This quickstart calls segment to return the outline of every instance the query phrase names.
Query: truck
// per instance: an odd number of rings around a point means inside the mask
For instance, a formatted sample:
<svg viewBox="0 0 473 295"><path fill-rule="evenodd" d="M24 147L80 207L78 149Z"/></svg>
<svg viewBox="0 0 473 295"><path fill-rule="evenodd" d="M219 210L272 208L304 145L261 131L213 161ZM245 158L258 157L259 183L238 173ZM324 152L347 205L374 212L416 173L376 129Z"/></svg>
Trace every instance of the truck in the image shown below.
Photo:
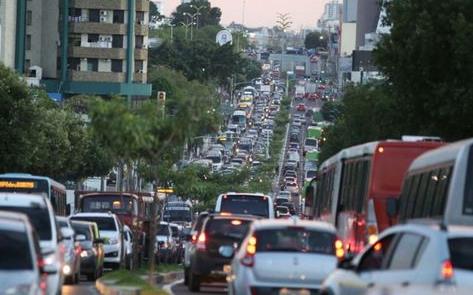
<svg viewBox="0 0 473 295"><path fill-rule="evenodd" d="M303 78L305 75L305 66L301 65L299 65L295 67L295 72L296 78Z"/></svg>
<svg viewBox="0 0 473 295"><path fill-rule="evenodd" d="M301 85L296 85L295 88L295 97L298 98L303 98L305 94L305 86Z"/></svg>

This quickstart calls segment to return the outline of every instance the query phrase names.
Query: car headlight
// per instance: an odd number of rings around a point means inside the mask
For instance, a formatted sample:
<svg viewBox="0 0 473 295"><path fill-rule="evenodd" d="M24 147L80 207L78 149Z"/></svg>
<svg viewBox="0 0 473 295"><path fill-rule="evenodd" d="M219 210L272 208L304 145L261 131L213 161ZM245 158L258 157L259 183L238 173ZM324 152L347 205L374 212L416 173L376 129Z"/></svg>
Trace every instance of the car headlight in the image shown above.
<svg viewBox="0 0 473 295"><path fill-rule="evenodd" d="M110 245L114 245L119 243L118 239L109 239L109 243Z"/></svg>
<svg viewBox="0 0 473 295"><path fill-rule="evenodd" d="M72 270L70 266L67 264L66 263L63 267L63 273L64 275L68 275L71 274Z"/></svg>

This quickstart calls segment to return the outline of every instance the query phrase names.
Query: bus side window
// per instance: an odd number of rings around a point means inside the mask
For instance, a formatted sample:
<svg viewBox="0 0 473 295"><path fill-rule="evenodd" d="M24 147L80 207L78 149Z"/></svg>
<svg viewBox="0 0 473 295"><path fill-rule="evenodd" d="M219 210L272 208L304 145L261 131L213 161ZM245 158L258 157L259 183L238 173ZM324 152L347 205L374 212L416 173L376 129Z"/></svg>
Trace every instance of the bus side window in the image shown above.
<svg viewBox="0 0 473 295"><path fill-rule="evenodd" d="M430 172L426 172L421 174L421 178L417 195L417 201L415 205L413 218L420 218L424 217L422 215L424 206L429 205L425 203L427 188L428 184L430 180L431 173Z"/></svg>
<svg viewBox="0 0 473 295"><path fill-rule="evenodd" d="M400 206L399 211L399 216L400 220L404 220L405 219L407 215L407 210L409 201L409 194L412 189L413 185L413 176L407 176L407 177L404 182L404 183L399 199Z"/></svg>
<svg viewBox="0 0 473 295"><path fill-rule="evenodd" d="M406 199L406 208L405 212L404 219L408 219L413 217L414 215L414 210L416 206L418 193L419 189L420 179L421 181L421 175L417 174L412 176L412 183L411 188Z"/></svg>
<svg viewBox="0 0 473 295"><path fill-rule="evenodd" d="M434 205L436 192L438 188L440 171L438 170L433 170L430 174L428 179L427 180L427 186L425 196L423 209L421 215L423 217L431 217L433 214L432 209L433 211Z"/></svg>
<svg viewBox="0 0 473 295"><path fill-rule="evenodd" d="M444 213L450 181L451 176L452 166L450 166L441 169L438 176L439 177L438 182L438 187L434 199L433 207L432 212L432 216L442 216Z"/></svg>

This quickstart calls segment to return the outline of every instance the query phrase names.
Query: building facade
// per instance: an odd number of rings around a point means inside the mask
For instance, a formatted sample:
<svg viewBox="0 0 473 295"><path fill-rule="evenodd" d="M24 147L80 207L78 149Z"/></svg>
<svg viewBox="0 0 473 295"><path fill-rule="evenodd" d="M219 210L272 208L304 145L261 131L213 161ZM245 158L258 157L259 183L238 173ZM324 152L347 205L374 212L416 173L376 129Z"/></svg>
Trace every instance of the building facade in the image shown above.
<svg viewBox="0 0 473 295"><path fill-rule="evenodd" d="M0 62L1 62L8 67L15 68L16 36L16 30L17 4L17 0L0 0Z"/></svg>
<svg viewBox="0 0 473 295"><path fill-rule="evenodd" d="M103 95L116 95L132 97L142 97L151 95L151 85L147 84L148 44L149 0L109 0L105 1L89 0L17 0L19 3L17 7L18 13L17 40L24 40L24 54L21 58L21 50L17 50L19 63L15 69L24 69L26 76L36 75L40 85L46 88L47 92L55 95L66 96L78 94Z"/></svg>

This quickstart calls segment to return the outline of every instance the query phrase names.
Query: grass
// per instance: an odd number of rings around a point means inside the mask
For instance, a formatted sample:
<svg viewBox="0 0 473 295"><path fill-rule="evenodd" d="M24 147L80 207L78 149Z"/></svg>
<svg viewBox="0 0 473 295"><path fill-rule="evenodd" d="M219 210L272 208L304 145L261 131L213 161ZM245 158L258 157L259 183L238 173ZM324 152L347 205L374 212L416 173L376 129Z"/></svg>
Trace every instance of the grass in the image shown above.
<svg viewBox="0 0 473 295"><path fill-rule="evenodd" d="M127 270L118 270L105 274L102 279L105 280L112 280L116 282L114 284L121 286L130 286L137 287L141 288L141 295L164 295L168 294L161 289L151 285L145 280L140 277L141 270L136 272L132 272Z"/></svg>
<svg viewBox="0 0 473 295"><path fill-rule="evenodd" d="M157 271L160 273L174 272L178 271L182 271L183 269L182 265L172 264L159 264L157 267Z"/></svg>

